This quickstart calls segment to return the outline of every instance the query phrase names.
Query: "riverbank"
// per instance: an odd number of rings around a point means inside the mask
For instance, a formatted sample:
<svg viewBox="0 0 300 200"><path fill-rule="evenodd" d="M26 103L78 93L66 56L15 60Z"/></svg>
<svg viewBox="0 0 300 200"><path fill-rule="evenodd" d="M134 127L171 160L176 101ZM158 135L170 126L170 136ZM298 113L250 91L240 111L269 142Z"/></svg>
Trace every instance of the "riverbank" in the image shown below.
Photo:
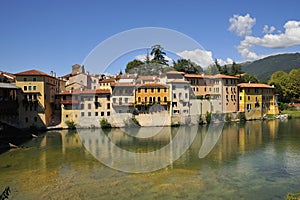
<svg viewBox="0 0 300 200"><path fill-rule="evenodd" d="M284 110L280 113L283 114L287 114L292 118L300 118L300 110Z"/></svg>

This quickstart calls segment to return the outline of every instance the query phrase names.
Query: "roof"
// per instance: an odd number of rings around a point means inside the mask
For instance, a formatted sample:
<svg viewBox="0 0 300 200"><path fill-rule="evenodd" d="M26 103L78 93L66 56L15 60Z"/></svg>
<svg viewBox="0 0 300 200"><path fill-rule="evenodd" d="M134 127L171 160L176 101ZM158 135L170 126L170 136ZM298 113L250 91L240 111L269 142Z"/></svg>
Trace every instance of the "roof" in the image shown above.
<svg viewBox="0 0 300 200"><path fill-rule="evenodd" d="M137 87L144 88L168 88L169 86L164 84L154 83L149 83L145 84L138 84Z"/></svg>
<svg viewBox="0 0 300 200"><path fill-rule="evenodd" d="M241 83L237 85L238 87L245 88L267 88L274 89L274 86L266 85L268 84L256 83Z"/></svg>
<svg viewBox="0 0 300 200"><path fill-rule="evenodd" d="M137 75L133 74L122 74L121 76L120 74L118 78L121 79L135 79Z"/></svg>
<svg viewBox="0 0 300 200"><path fill-rule="evenodd" d="M36 70L29 70L27 71L21 72L14 74L17 75L27 75L42 76L51 76L43 72Z"/></svg>
<svg viewBox="0 0 300 200"><path fill-rule="evenodd" d="M8 83L4 83L0 82L0 88L11 89L21 89L15 85L16 84Z"/></svg>
<svg viewBox="0 0 300 200"><path fill-rule="evenodd" d="M204 78L203 75L199 74L185 74L184 76L187 78Z"/></svg>
<svg viewBox="0 0 300 200"><path fill-rule="evenodd" d="M191 74L185 74L184 76L187 78L197 78L212 79L238 79L237 77L233 76L226 75L222 74L212 75Z"/></svg>
<svg viewBox="0 0 300 200"><path fill-rule="evenodd" d="M185 74L185 72L181 72L173 70L171 71L166 72L167 75L172 74L186 75Z"/></svg>
<svg viewBox="0 0 300 200"><path fill-rule="evenodd" d="M65 91L58 94L60 95L65 95L80 94L110 94L110 90L108 89L100 89L94 90L89 89L85 90L80 91L82 90Z"/></svg>
<svg viewBox="0 0 300 200"><path fill-rule="evenodd" d="M112 83L111 86L116 87L134 87L135 85L133 83L121 82L122 83L118 82L116 83Z"/></svg>
<svg viewBox="0 0 300 200"><path fill-rule="evenodd" d="M187 81L180 79L174 79L167 82L170 83L176 83L189 84L189 81Z"/></svg>
<svg viewBox="0 0 300 200"><path fill-rule="evenodd" d="M15 75L12 74L7 72L0 71L0 76L6 77L7 79L14 80L15 79Z"/></svg>
<svg viewBox="0 0 300 200"><path fill-rule="evenodd" d="M116 82L116 78L109 78L101 80L100 79L99 83L103 83Z"/></svg>

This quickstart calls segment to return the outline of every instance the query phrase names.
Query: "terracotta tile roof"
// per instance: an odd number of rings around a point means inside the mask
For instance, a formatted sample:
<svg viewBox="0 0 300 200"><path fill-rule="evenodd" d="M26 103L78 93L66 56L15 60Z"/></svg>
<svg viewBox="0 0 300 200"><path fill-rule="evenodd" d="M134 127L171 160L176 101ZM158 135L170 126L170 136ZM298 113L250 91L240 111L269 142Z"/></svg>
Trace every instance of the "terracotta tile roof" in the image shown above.
<svg viewBox="0 0 300 200"><path fill-rule="evenodd" d="M116 82L116 78L106 78L108 79L104 79L100 81L99 82L99 83L103 83Z"/></svg>
<svg viewBox="0 0 300 200"><path fill-rule="evenodd" d="M237 85L238 87L245 88L269 88L274 89L274 87L266 84L258 83L241 83Z"/></svg>
<svg viewBox="0 0 300 200"><path fill-rule="evenodd" d="M110 90L108 89L100 89L94 90L89 89L85 90L80 91L82 90L65 91L58 94L60 95L65 95L80 94L110 94Z"/></svg>
<svg viewBox="0 0 300 200"><path fill-rule="evenodd" d="M204 76L200 74L185 74L184 76L187 78L204 78Z"/></svg>
<svg viewBox="0 0 300 200"><path fill-rule="evenodd" d="M154 83L149 83L145 84L138 84L137 87L144 88L168 88L169 86L164 84Z"/></svg>
<svg viewBox="0 0 300 200"><path fill-rule="evenodd" d="M192 74L185 74L184 76L187 78L197 78L212 79L238 79L237 77L233 76L225 75L221 74L213 75L208 75Z"/></svg>
<svg viewBox="0 0 300 200"><path fill-rule="evenodd" d="M132 87L136 86L132 83L128 83L124 82L125 83L121 82L122 83L119 82L117 83L112 83L111 86L116 87Z"/></svg>
<svg viewBox="0 0 300 200"><path fill-rule="evenodd" d="M51 76L43 72L36 70L29 70L27 71L21 72L14 74L17 75L27 75L42 76Z"/></svg>
<svg viewBox="0 0 300 200"><path fill-rule="evenodd" d="M170 74L174 74L185 75L185 72L181 72L173 70L171 71L169 71L165 73L169 75Z"/></svg>

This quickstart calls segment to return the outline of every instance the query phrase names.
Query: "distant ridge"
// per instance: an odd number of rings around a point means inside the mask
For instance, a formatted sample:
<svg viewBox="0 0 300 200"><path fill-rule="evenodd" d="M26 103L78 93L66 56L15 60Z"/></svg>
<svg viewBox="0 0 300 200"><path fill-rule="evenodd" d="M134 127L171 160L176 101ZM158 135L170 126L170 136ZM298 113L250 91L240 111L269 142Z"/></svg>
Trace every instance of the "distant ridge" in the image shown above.
<svg viewBox="0 0 300 200"><path fill-rule="evenodd" d="M243 71L250 74L256 75L259 80L265 82L267 82L272 74L276 71L284 71L288 73L290 71L295 68L300 68L300 53L289 53L285 54L280 54L271 56L258 60L248 63L241 63Z"/></svg>

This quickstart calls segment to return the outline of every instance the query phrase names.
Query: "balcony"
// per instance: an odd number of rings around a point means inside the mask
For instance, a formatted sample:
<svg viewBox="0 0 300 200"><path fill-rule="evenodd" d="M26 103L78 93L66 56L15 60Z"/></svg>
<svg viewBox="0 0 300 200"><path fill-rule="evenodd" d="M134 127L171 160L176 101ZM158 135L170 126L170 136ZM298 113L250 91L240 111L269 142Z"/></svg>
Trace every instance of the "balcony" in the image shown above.
<svg viewBox="0 0 300 200"><path fill-rule="evenodd" d="M62 99L61 104L66 104L64 105L71 104L79 104L79 100L63 100Z"/></svg>

